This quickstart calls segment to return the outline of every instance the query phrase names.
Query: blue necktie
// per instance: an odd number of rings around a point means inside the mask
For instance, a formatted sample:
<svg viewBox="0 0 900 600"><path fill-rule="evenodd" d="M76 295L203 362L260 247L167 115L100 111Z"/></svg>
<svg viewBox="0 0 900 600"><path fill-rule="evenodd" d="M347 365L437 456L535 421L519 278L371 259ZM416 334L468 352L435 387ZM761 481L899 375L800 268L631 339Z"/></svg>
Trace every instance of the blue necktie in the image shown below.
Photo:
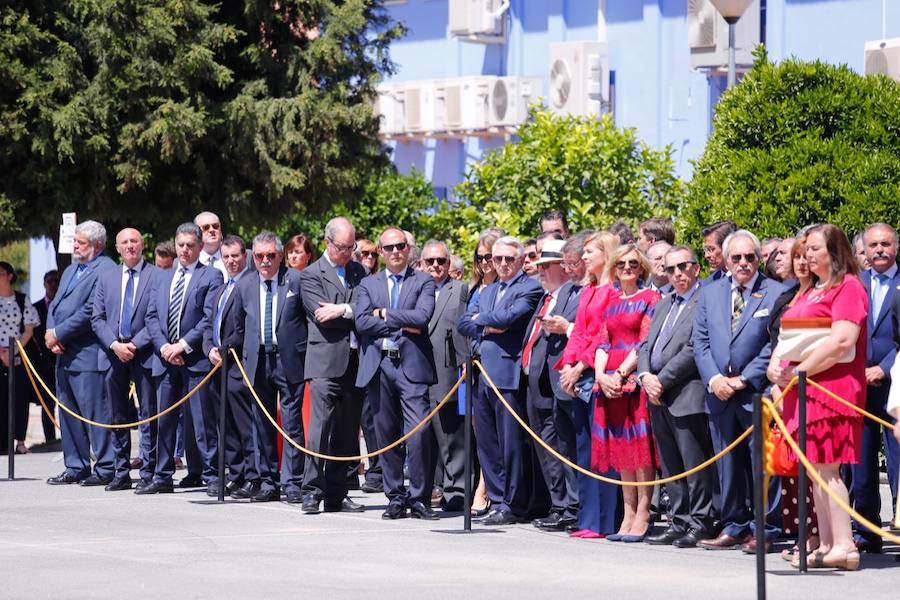
<svg viewBox="0 0 900 600"><path fill-rule="evenodd" d="M134 281L135 269L128 269L128 280L125 287L122 309L122 313L120 316L120 336L123 338L131 338L132 332L132 319L134 296Z"/></svg>
<svg viewBox="0 0 900 600"><path fill-rule="evenodd" d="M683 300L682 296L675 295L672 305L655 343L651 353L650 362L651 370L657 373L662 369L662 351L669 339L680 307Z"/></svg>
<svg viewBox="0 0 900 600"><path fill-rule="evenodd" d="M264 323L264 336L263 340L266 354L274 351L273 335L272 330L273 316L272 311L273 305L272 280L264 280L266 288Z"/></svg>
<svg viewBox="0 0 900 600"><path fill-rule="evenodd" d="M889 278L886 274L880 273L875 276L875 278L879 283L878 290L873 284L872 289L872 307L873 321L877 321L881 311L884 300L886 297L887 287Z"/></svg>
<svg viewBox="0 0 900 600"><path fill-rule="evenodd" d="M68 292L75 284L79 280L87 266L84 264L78 264L73 275L69 281L65 290L64 289L64 294Z"/></svg>
<svg viewBox="0 0 900 600"><path fill-rule="evenodd" d="M499 288L494 300L493 307L497 307L505 294L508 285L506 282L502 282L499 284Z"/></svg>
<svg viewBox="0 0 900 600"><path fill-rule="evenodd" d="M221 346L222 342L221 337L221 327L224 310L224 306L229 297L235 282L233 278L229 278L229 279L217 305L215 321L213 331L214 344L217 346Z"/></svg>
<svg viewBox="0 0 900 600"><path fill-rule="evenodd" d="M402 275L396 274L392 274L391 277L394 283L390 291L390 308L393 309L397 308L399 296L400 287L402 280Z"/></svg>
<svg viewBox="0 0 900 600"><path fill-rule="evenodd" d="M346 280L345 276L346 272L346 268L343 266L336 266L335 271L343 286L346 288Z"/></svg>

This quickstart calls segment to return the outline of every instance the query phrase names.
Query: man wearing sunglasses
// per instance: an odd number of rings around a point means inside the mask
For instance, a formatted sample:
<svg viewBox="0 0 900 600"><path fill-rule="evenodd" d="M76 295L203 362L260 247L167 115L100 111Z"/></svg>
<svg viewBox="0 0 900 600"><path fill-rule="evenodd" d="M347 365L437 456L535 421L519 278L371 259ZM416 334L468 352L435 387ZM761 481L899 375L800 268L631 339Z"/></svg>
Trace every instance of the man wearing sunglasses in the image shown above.
<svg viewBox="0 0 900 600"><path fill-rule="evenodd" d="M205 265L217 268L223 275L224 280L228 280L229 276L228 271L223 262L221 252L221 248L223 237L222 229L219 217L215 214L209 211L205 211L200 213L195 217L194 222L201 230L203 240L199 260Z"/></svg>
<svg viewBox="0 0 900 600"><path fill-rule="evenodd" d="M357 331L360 335L360 365L355 385L366 390L366 396L372 407L378 447L385 447L425 419L429 409L428 388L437 382L432 347L426 328L434 311L435 285L430 275L414 270L409 264L410 245L401 229L389 228L380 236L379 243L386 269L364 279L358 290L354 311ZM381 455L384 491L390 503L381 518L396 519L407 517L407 508L411 517L431 520L439 518L430 506L434 469L430 456L432 436L429 425L406 441L406 452L397 447ZM404 453L408 462L410 485L408 490L404 483Z"/></svg>
<svg viewBox="0 0 900 600"><path fill-rule="evenodd" d="M758 238L748 230L738 230L725 238L722 248L728 275L708 283L703 287L696 311L692 336L696 363L707 392L707 406L714 449L719 452L751 426L753 405L768 386L766 371L772 351L768 327L774 303L785 290L784 285L759 273L761 250ZM698 545L711 550L729 549L744 545L745 550L755 552L756 541L749 534L756 529L751 506L752 490L748 486L758 469L751 469L750 443L745 442L723 457L720 463L721 504L720 517L723 528L717 539L700 541ZM767 550L780 530L780 486L777 478L773 478L769 489L765 543Z"/></svg>
<svg viewBox="0 0 900 600"><path fill-rule="evenodd" d="M521 415L525 411L519 394L522 350L529 322L543 294L541 285L522 271L524 247L516 237L506 236L497 240L492 247L492 262L499 279L483 290L474 306L461 317L457 327L463 335L479 343L482 364L508 403ZM521 429L485 383L479 386L474 403L477 448L492 509L481 521L486 525L503 525L512 524L525 517L530 501L530 491L526 483L525 466L526 447Z"/></svg>
<svg viewBox="0 0 900 600"><path fill-rule="evenodd" d="M647 394L652 427L659 451L663 478L694 468L712 456L712 444L706 412L706 391L696 367L691 339L693 320L700 294L698 257L689 246L674 246L665 253L663 265L672 290L657 304L647 337L640 347L637 369L642 386ZM713 537L713 495L716 483L713 469L705 469L689 478L665 484L670 500L666 531L644 538L648 544L671 545L681 548L695 547L699 540Z"/></svg>

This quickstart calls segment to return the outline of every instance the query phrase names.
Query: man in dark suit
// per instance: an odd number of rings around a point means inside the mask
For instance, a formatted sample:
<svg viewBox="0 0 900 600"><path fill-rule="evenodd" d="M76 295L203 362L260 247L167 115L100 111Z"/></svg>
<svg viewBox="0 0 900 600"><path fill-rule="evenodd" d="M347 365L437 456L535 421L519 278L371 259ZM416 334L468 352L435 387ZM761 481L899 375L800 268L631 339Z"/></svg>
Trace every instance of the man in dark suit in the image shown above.
<svg viewBox="0 0 900 600"><path fill-rule="evenodd" d="M870 298L867 328L867 410L890 422L894 421L885 409L891 384L890 372L896 358L900 341L895 338L891 313L891 306L895 297L900 296L900 271L897 264L898 239L896 229L884 223L875 223L865 230L863 239L870 268L861 272L860 277ZM900 470L900 447L891 432L873 420L865 419L864 424L860 462L852 467L852 484L850 492L856 509L863 517L880 524L881 499L879 489L879 452L884 444L888 480L892 498L892 507L896 505L898 468ZM855 539L860 550L877 553L881 552L883 543L881 538L862 527L857 527Z"/></svg>
<svg viewBox="0 0 900 600"><path fill-rule="evenodd" d="M467 298L467 287L463 282L452 279L449 275L451 255L445 243L430 239L424 246L422 252L422 263L434 282L435 288L435 309L428 325L428 332L433 350L437 377L437 383L429 388L430 408L434 408L449 392L459 378L460 369L468 357L469 344L456 328L457 321L466 312ZM463 452L465 431L463 416L459 414L458 403L451 400L438 413L432 421L432 428L436 442L432 458L437 484L441 490L441 507L448 512L462 511L464 503L464 483L465 457Z"/></svg>
<svg viewBox="0 0 900 600"><path fill-rule="evenodd" d="M497 239L492 248L492 260L499 279L484 289L474 307L461 317L457 328L466 337L480 342L481 363L507 402L520 414L524 412L520 396L521 355L528 324L543 294L540 284L522 272L524 248L516 238L508 236ZM492 509L481 522L487 525L501 525L512 524L526 516L530 499L525 480L526 449L521 428L483 380L478 388L474 406L477 448Z"/></svg>
<svg viewBox="0 0 900 600"><path fill-rule="evenodd" d="M101 357L101 367L105 372L105 389L111 409L113 423L127 423L131 412L130 386L133 382L140 404L139 418L144 419L157 413L156 390L152 380L153 346L145 322L148 303L153 291L158 269L142 260L143 242L140 232L132 228L125 228L116 236L116 248L123 262L122 267L108 269L99 276L93 303L92 328L106 352ZM116 429L111 431L115 456L115 476L105 489L111 491L131 489L132 483L130 474L131 434L129 429ZM155 468L157 427L156 420L140 426L140 439L139 454L142 465L140 471L141 484L149 485Z"/></svg>
<svg viewBox="0 0 900 600"><path fill-rule="evenodd" d="M202 345L204 335L209 327L216 293L223 284L222 272L199 262L202 240L200 229L192 223L184 223L176 229L175 243L178 261L173 269L161 272L149 303L146 322L155 350L153 372L160 412L167 409L200 383L211 367ZM217 457L216 409L207 386L202 386L185 404L185 436L195 436L201 460L189 460L187 477L180 482L181 487L207 486L208 495L216 495L218 490ZM175 441L178 416L173 412L159 419L156 467L152 483L135 491L136 495L174 492L172 479L175 469Z"/></svg>
<svg viewBox="0 0 900 600"><path fill-rule="evenodd" d="M102 254L106 241L106 231L102 224L91 220L78 224L75 231L72 263L64 272L61 281L61 290L50 305L44 341L47 348L57 356L56 375L57 394L60 402L87 419L108 424L111 417L103 383L103 370L100 363L103 349L91 328L91 317L94 295L98 276L105 270L115 266L112 260ZM60 409L60 421L65 470L58 476L49 478L46 482L52 485L79 483L86 486L108 485L114 476L114 454L111 436L108 429L88 426ZM91 449L97 459L91 475Z"/></svg>
<svg viewBox="0 0 900 600"><path fill-rule="evenodd" d="M727 261L723 253L723 244L725 239L737 229L735 224L731 221L726 220L717 222L703 229L701 233L703 240L703 253L709 267L709 276L702 281L702 286L728 276Z"/></svg>
<svg viewBox="0 0 900 600"><path fill-rule="evenodd" d="M259 475L251 409L253 400L245 385L237 364L230 359L228 374L228 396L225 403L226 411L224 439L225 443L225 461L228 469L226 493L237 500L250 498L259 491ZM243 238L231 234L224 239L219 250L223 266L228 274L227 282L216 293L210 318L211 325L206 331L203 342L203 350L212 365L219 365L227 348L224 341L234 336L236 327L234 316L236 284L249 273L247 269L247 255ZM221 406L220 388L223 372L217 372L208 389L216 406Z"/></svg>
<svg viewBox="0 0 900 600"><path fill-rule="evenodd" d="M385 269L363 280L358 290L354 311L357 331L360 335L361 358L356 383L358 387L365 389L373 410L376 437L379 447L385 447L426 418L429 405L428 388L437 382L431 341L427 333L427 327L434 311L435 284L430 276L409 266L410 247L402 230L390 227L379 237L379 247L385 262ZM385 492L390 502L382 517L388 519L405 518L408 507L411 518L438 519L430 505L434 473L429 442L433 439L429 424L405 442L406 453L398 447L383 454L381 460ZM404 484L404 453L408 461L410 485L408 490Z"/></svg>
<svg viewBox="0 0 900 600"><path fill-rule="evenodd" d="M725 238L723 250L729 275L704 286L696 309L692 337L695 359L701 378L708 392L706 398L714 449L719 452L752 425L753 404L768 386L766 371L772 351L768 329L771 311L775 302L785 289L783 285L762 275L758 270L761 253L758 238L748 231L739 230ZM752 490L747 486L754 480L749 445L745 441L718 462L721 487L720 517L723 529L718 537L712 540L701 540L698 545L710 550L729 549L743 546L746 551L755 551L756 540L747 534L756 528L751 508ZM773 478L769 491L765 543L767 550L780 531L781 517L779 512L780 488L777 478ZM750 442L757 443L758 437L753 435Z"/></svg>
<svg viewBox="0 0 900 600"><path fill-rule="evenodd" d="M355 246L355 229L348 219L338 217L329 221L325 228L326 251L321 258L301 272L301 293L308 324L308 341L304 375L309 379L311 408L307 447L313 451L340 456L356 456L359 452L359 429L363 390L356 385L359 361L358 338L355 330L353 306L360 281L365 277L365 267L351 260ZM304 514L320 513L320 504L324 499L326 511L363 510L362 506L347 498L347 461L327 461L307 456L302 485Z"/></svg>
<svg viewBox="0 0 900 600"><path fill-rule="evenodd" d="M263 231L253 239L252 254L257 273L246 277L237 285L234 314L234 335L227 343L241 347L242 361L252 384L265 406L266 411L274 420L280 400L282 425L286 434L300 444L305 444L301 410L303 398L305 356L307 341L306 315L303 309L299 273L283 264L283 245L275 233ZM303 457L298 449L286 440L283 445L281 472L279 476L278 433L258 404L253 402L253 429L256 437L260 488L250 499L254 502L279 501L282 489L290 502L302 503Z"/></svg>
<svg viewBox="0 0 900 600"><path fill-rule="evenodd" d="M696 366L691 338L694 316L700 296L699 272L700 268L696 254L689 246L676 246L669 249L664 258L664 266L673 291L662 298L657 305L647 338L640 346L637 368L642 386L647 394L652 427L657 444L663 477L669 477L695 467L711 457L713 453L706 410L706 391ZM664 532L645 538L646 543L688 548L696 546L699 540L714 537L713 498L716 484L715 470L707 468L688 478L665 484L669 496L668 527Z"/></svg>
<svg viewBox="0 0 900 600"><path fill-rule="evenodd" d="M571 327L575 320L580 296L580 286L570 281L562 265L565 241L539 238L537 245L541 256L535 263L545 295L527 328L528 334L523 342L522 366L527 388L527 412L530 425L551 447L574 462L576 458L574 417L571 397L561 389L559 371L554 368L562 357ZM544 530L559 531L576 524L579 502L575 471L562 463L537 444L535 450L543 479L550 494L551 508L549 516L531 521L534 526Z"/></svg>
<svg viewBox="0 0 900 600"><path fill-rule="evenodd" d="M34 334L26 348L32 358L35 367L48 386L54 394L56 390L55 379L56 356L46 346L44 342L49 307L58 292L60 281L60 276L58 271L54 269L46 272L43 277L45 296L33 304L39 316L40 324L35 327ZM41 410L42 427L45 443L52 443L56 441L56 428L46 411ZM48 402L48 408L53 409L53 404Z"/></svg>

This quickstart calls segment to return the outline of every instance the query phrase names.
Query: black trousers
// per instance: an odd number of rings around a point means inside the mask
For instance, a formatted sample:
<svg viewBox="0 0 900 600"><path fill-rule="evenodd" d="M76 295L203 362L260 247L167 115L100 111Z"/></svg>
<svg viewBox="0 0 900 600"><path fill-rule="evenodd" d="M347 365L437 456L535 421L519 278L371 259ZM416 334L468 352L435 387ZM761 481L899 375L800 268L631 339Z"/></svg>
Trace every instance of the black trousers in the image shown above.
<svg viewBox="0 0 900 600"><path fill-rule="evenodd" d="M24 441L27 431L29 402L34 393L25 373L23 366L19 365L14 370L15 388L14 411L14 438L18 441ZM0 407L0 435L0 449L7 449L9 397L8 391L9 379L9 370L3 366L0 370ZM7 352L4 347L0 351Z"/></svg>

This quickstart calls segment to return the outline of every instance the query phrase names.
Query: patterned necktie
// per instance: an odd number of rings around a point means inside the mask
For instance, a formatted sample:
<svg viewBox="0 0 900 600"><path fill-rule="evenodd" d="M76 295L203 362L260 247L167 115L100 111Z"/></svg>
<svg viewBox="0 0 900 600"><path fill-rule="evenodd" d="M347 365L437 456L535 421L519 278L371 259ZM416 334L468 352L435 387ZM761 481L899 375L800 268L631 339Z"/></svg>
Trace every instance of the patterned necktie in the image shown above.
<svg viewBox="0 0 900 600"><path fill-rule="evenodd" d="M207 264L208 266L213 267L216 261L216 257L214 256L210 256Z"/></svg>
<svg viewBox="0 0 900 600"><path fill-rule="evenodd" d="M398 304L399 295L400 287L402 280L402 275L398 274L393 274L390 276L393 281L393 284L390 291L390 309L396 309Z"/></svg>
<svg viewBox="0 0 900 600"><path fill-rule="evenodd" d="M541 320L547 313L551 302L553 298L552 294L548 293L544 296L544 301L536 319L530 335L526 344L523 350L522 359L522 368L526 370L530 362L531 354L534 346L539 336L541 329Z"/></svg>
<svg viewBox="0 0 900 600"><path fill-rule="evenodd" d="M266 353L271 353L274 349L272 326L273 322L273 305L272 280L264 280L266 288L264 320L264 336L263 341Z"/></svg>
<svg viewBox="0 0 900 600"><path fill-rule="evenodd" d="M663 349L670 338L681 305L684 299L680 296L674 295L673 302L651 352L650 362L651 370L657 373L662 369L662 353Z"/></svg>
<svg viewBox="0 0 900 600"><path fill-rule="evenodd" d="M182 303L184 295L185 285L186 268L182 267L179 270L179 275L174 288L170 297L167 324L167 330L169 342L174 343L178 341L179 337L179 329Z"/></svg>
<svg viewBox="0 0 900 600"><path fill-rule="evenodd" d="M123 338L131 338L132 319L134 296L134 280L135 270L131 268L127 270L128 278L125 288L121 315L120 316L120 336Z"/></svg>
<svg viewBox="0 0 900 600"><path fill-rule="evenodd" d="M733 334L736 331L746 304L744 297L744 293L746 289L744 286L737 286L733 292L733 309L731 326Z"/></svg>
<svg viewBox="0 0 900 600"><path fill-rule="evenodd" d="M213 331L214 344L217 346L221 346L222 342L221 337L221 328L224 310L224 306L231 292L235 282L233 278L229 278L228 282L221 296L217 305L215 321Z"/></svg>

